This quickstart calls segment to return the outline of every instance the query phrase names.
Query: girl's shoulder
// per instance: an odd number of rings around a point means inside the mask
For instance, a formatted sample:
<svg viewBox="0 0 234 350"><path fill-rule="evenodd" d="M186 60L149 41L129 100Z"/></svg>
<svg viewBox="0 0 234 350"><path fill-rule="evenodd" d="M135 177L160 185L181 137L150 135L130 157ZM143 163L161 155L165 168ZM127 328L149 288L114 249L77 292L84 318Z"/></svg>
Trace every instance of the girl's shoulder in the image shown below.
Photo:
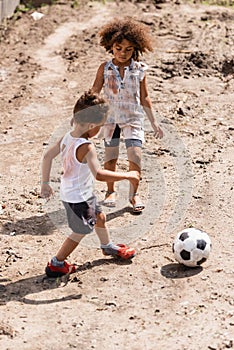
<svg viewBox="0 0 234 350"><path fill-rule="evenodd" d="M98 69L100 70L104 70L105 66L110 62L108 61L104 61L106 62L101 63Z"/></svg>
<svg viewBox="0 0 234 350"><path fill-rule="evenodd" d="M106 66L108 62L106 61L102 63L101 63L97 71L97 77L99 77L103 76L105 69Z"/></svg>
<svg viewBox="0 0 234 350"><path fill-rule="evenodd" d="M141 61L134 61L134 67L142 71L146 71L148 69L148 65Z"/></svg>
<svg viewBox="0 0 234 350"><path fill-rule="evenodd" d="M138 75L140 82L142 82L146 75L146 71L148 68L148 66L144 63L140 61L132 61L130 69L131 72L131 68L134 74Z"/></svg>

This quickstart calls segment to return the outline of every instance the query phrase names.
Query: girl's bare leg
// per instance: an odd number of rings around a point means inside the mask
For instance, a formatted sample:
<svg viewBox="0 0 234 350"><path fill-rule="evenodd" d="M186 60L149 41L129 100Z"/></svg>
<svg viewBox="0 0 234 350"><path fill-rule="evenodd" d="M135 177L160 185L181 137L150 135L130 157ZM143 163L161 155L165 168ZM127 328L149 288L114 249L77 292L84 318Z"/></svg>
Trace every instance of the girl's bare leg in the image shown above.
<svg viewBox="0 0 234 350"><path fill-rule="evenodd" d="M141 171L141 156L142 152L140 147L136 147L132 146L134 147L128 147L127 150L128 157L129 163L129 171L130 171L134 170L139 172L140 175ZM138 190L139 182L134 185L134 187L130 182L129 197L130 201L133 206L134 210L134 212L141 212L144 208L145 207L141 200L140 195L139 197Z"/></svg>
<svg viewBox="0 0 234 350"><path fill-rule="evenodd" d="M116 167L119 154L119 147L106 147L105 150L105 159L104 168L108 170L115 171L116 171ZM105 204L115 205L115 183L113 182L107 182L107 190L105 198Z"/></svg>

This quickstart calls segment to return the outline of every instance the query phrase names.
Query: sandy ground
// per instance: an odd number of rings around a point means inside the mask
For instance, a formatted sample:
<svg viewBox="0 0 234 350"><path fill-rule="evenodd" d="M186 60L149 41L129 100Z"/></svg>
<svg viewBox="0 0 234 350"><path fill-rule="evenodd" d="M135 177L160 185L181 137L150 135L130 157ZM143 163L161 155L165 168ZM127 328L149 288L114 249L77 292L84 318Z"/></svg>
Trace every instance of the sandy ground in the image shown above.
<svg viewBox="0 0 234 350"><path fill-rule="evenodd" d="M74 7L75 1L58 1L56 5L39 8L45 17L35 22L31 12L18 14L1 28L0 71L1 95L0 190L1 245L0 264L0 348L6 350L72 349L145 350L159 350L167 348L178 350L210 349L215 350L234 348L233 219L234 206L233 195L233 139L234 63L233 58L234 36L234 12L229 8L171 1L161 2L83 2ZM149 65L148 76L149 91L165 136L162 141L155 140L146 120L146 140L143 151L143 167L141 193L146 205L144 213L139 216L133 215L127 199L127 183L118 184L118 206L114 209L104 208L114 242L129 243L137 249L137 256L129 263L103 257L93 235L84 241L83 245L73 253L69 260L78 264L78 272L67 278L53 280L45 278L44 267L64 239L66 230L62 211L56 197L47 204L39 197L40 165L42 154L50 142L68 128L73 106L78 96L91 85L99 64L109 56L99 47L97 33L101 25L111 17L129 15L149 25L155 40L155 52L144 56L143 60ZM177 232L189 226L195 226L207 232L212 240L212 252L207 262L199 268L189 269L176 263L170 247ZM122 146L118 169L127 170L125 150ZM52 180L56 191L59 183L59 167L55 164ZM103 158L103 140L95 139L101 162ZM97 184L97 194L103 199L105 184Z"/></svg>

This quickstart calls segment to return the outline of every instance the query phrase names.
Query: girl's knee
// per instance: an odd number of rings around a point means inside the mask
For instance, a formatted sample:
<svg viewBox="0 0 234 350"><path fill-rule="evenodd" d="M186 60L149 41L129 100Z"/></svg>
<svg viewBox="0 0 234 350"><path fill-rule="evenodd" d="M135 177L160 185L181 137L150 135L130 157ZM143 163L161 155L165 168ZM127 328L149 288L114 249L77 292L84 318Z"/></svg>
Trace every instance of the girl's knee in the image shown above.
<svg viewBox="0 0 234 350"><path fill-rule="evenodd" d="M107 168L110 166L113 167L111 166L116 166L117 160L118 160L118 156L114 155L110 158L109 159L105 159L105 162L104 167L108 167Z"/></svg>
<svg viewBox="0 0 234 350"><path fill-rule="evenodd" d="M128 148L128 157L129 163L133 163L134 164L138 167L141 168L142 151L141 150L139 147L130 147L132 148Z"/></svg>
<svg viewBox="0 0 234 350"><path fill-rule="evenodd" d="M134 159L134 161L130 160L129 161L129 170L134 170L139 172L140 174L141 172L141 159Z"/></svg>

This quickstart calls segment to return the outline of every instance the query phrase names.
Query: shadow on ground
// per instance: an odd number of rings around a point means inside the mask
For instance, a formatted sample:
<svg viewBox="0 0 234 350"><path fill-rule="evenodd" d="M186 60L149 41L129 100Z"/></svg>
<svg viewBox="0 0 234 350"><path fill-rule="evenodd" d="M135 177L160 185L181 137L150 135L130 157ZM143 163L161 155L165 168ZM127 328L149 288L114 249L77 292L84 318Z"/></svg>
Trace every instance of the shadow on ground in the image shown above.
<svg viewBox="0 0 234 350"><path fill-rule="evenodd" d="M14 221L16 222L9 221L3 224L1 229L0 234L30 235L40 236L41 235L43 236L53 234L56 230L68 225L67 222L64 209L60 209L50 213L39 216L33 216ZM142 213L133 213L132 208L128 206L120 209L106 214L106 222L110 221L118 217L124 216L125 213L129 213L133 215L138 215Z"/></svg>
<svg viewBox="0 0 234 350"><path fill-rule="evenodd" d="M125 260L112 258L108 259L109 258L102 259L104 258L91 261L89 261L77 267L77 271L72 276L72 278L69 274L58 278L49 278L44 274L31 277L13 282L6 278L0 278L0 304L4 305L5 304L10 301L17 301L29 304L35 305L48 304L66 301L76 299L81 299L82 295L81 293L64 296L60 298L33 300L26 296L33 294L37 294L43 291L48 290L56 289L65 287L68 283L76 283L77 285L82 284L80 277L78 273L84 274L84 272L92 269L98 266L103 265L117 264L118 265L128 265L132 263L131 260Z"/></svg>
<svg viewBox="0 0 234 350"><path fill-rule="evenodd" d="M177 279L190 277L202 272L203 268L201 266L195 267L187 267L181 264L175 263L171 264L169 264L162 266L161 271L160 271L163 276L167 278L173 279Z"/></svg>
<svg viewBox="0 0 234 350"><path fill-rule="evenodd" d="M21 234L28 235L43 235L43 236L51 234L57 229L46 213L45 215L39 216L33 216L29 217L14 221L16 222L9 221L3 224L1 230L0 229L0 234L4 234L9 235L7 234L23 235Z"/></svg>

